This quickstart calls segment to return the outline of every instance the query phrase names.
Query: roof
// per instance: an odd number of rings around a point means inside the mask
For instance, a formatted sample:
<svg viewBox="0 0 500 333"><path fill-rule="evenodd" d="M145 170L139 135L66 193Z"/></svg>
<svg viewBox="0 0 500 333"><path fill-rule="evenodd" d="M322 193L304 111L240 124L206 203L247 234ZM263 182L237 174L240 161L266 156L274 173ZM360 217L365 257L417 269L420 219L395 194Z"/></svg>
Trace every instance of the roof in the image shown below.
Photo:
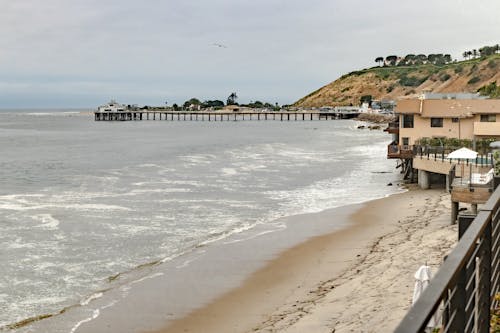
<svg viewBox="0 0 500 333"><path fill-rule="evenodd" d="M462 99L458 100L452 99L435 100L427 99L408 99L408 100L399 100L395 110L396 113L405 114L419 114L425 118L435 117L452 118L464 118L471 117L476 114L500 114L500 99L488 99L484 100L474 99Z"/></svg>

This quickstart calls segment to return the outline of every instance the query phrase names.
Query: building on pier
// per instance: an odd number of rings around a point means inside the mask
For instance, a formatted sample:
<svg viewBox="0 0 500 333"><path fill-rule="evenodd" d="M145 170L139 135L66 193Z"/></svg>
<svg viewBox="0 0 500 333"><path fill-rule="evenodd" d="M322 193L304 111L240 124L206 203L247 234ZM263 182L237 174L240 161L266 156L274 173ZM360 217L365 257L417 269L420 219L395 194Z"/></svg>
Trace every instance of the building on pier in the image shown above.
<svg viewBox="0 0 500 333"><path fill-rule="evenodd" d="M98 107L97 111L100 112L123 112L129 109L128 108L126 105L125 105L117 103L115 100L111 100L110 102L104 105Z"/></svg>

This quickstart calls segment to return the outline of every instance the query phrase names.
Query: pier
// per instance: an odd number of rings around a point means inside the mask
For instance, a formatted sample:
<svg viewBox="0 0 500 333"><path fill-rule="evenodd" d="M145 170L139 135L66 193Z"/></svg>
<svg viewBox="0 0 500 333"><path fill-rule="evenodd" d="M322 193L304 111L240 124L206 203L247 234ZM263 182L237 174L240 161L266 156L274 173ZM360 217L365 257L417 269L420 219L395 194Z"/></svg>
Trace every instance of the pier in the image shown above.
<svg viewBox="0 0 500 333"><path fill-rule="evenodd" d="M319 120L348 119L353 118L359 115L359 112L345 112L341 111L319 112L315 111L309 112L230 112L208 111L153 111L143 110L129 111L119 111L115 112L99 111L94 112L94 117L95 121L131 121L152 120L175 121L235 121L252 120L259 121L263 120L286 121L308 121Z"/></svg>

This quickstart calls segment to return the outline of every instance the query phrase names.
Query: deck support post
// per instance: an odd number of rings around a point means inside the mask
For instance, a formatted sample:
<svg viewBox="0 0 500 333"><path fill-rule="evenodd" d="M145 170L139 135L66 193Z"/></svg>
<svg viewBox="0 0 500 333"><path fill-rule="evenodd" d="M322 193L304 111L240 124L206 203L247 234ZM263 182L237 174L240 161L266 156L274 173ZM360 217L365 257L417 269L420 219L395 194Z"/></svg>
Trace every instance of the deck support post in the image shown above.
<svg viewBox="0 0 500 333"><path fill-rule="evenodd" d="M430 174L428 171L422 170L418 170L418 182L419 186L423 189L429 189L430 187Z"/></svg>
<svg viewBox="0 0 500 333"><path fill-rule="evenodd" d="M451 201L451 223L452 225L456 223L457 221L458 214L459 210L459 202Z"/></svg>
<svg viewBox="0 0 500 333"><path fill-rule="evenodd" d="M478 215L477 214L478 210L478 206L476 202L476 204L474 203L472 203L471 206L472 214Z"/></svg>

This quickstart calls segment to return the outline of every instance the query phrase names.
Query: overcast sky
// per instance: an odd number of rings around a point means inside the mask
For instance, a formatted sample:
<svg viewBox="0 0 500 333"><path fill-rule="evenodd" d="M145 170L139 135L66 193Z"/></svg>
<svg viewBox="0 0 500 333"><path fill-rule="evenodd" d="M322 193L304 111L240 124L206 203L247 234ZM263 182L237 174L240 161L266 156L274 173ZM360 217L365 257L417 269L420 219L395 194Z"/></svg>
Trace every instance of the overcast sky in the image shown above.
<svg viewBox="0 0 500 333"><path fill-rule="evenodd" d="M409 53L450 53L458 59L463 51L500 42L500 0L425 0L419 1L371 0L197 0L0 0L0 108L65 107L94 107L114 98L123 103L145 105L180 104L191 97L225 100L231 92L236 92L243 103L258 100L282 104L291 103L348 72L375 65L374 58L392 54L405 55Z"/></svg>

